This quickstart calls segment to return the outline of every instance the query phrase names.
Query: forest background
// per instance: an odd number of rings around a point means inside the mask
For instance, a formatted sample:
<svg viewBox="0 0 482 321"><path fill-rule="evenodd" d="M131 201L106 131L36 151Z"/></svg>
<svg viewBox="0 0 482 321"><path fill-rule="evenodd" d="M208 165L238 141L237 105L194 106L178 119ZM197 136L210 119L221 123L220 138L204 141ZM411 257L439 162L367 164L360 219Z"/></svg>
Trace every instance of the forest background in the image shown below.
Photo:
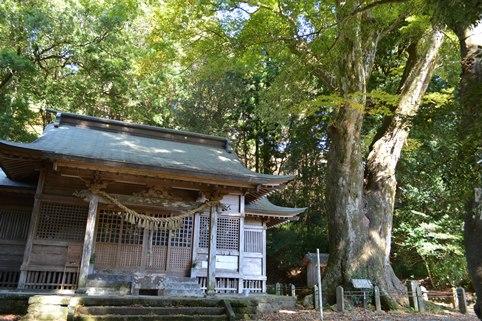
<svg viewBox="0 0 482 321"><path fill-rule="evenodd" d="M271 199L279 205L308 208L298 221L281 226L268 234L268 281L303 283L302 262L303 255L319 247L324 253L329 251L327 201L327 156L330 146L328 132L343 98L324 81L325 71L337 72L343 62L343 51L336 28L345 23L333 14L334 1L169 1L131 0L112 1L66 0L23 1L5 0L0 3L0 139L31 141L41 134L42 128L49 120L47 109L66 111L229 137L243 164L259 173L296 174L296 180L283 191L272 195ZM424 279L427 285L438 288L469 284L463 245L463 219L480 178L476 163L480 142L476 127L467 132L466 117L458 96L461 71L459 40L453 29L443 27L464 19L469 24L477 19L477 1L380 0L371 2L357 1L364 6L354 7L358 14L370 10L364 31L383 30L377 44L366 86L367 92L361 136L361 152L366 155L385 120L392 115L400 99L401 85L407 76L407 66L434 25L441 26L444 37L430 81L417 113L411 119L411 130L396 168L397 184L393 217L393 234L390 259L396 275L400 278ZM312 67L318 61L324 62L325 70Z"/></svg>

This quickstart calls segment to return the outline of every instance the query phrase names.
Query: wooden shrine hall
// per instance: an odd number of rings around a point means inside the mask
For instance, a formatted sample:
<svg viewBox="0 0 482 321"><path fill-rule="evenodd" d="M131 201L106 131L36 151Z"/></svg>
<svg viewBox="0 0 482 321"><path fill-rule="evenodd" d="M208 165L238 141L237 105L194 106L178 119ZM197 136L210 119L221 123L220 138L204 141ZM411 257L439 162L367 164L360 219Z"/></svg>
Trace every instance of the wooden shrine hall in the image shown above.
<svg viewBox="0 0 482 321"><path fill-rule="evenodd" d="M115 293L130 294L147 293L189 295L198 292L219 293L266 292L266 229L295 219L304 209L275 206L266 198L269 193L286 185L293 177L261 174L250 171L240 161L225 138L135 124L68 113L58 113L54 122L46 127L42 136L32 143L0 142L0 210L0 288L42 291L75 290L89 294ZM184 281L186 292L169 292L169 286L180 290Z"/></svg>

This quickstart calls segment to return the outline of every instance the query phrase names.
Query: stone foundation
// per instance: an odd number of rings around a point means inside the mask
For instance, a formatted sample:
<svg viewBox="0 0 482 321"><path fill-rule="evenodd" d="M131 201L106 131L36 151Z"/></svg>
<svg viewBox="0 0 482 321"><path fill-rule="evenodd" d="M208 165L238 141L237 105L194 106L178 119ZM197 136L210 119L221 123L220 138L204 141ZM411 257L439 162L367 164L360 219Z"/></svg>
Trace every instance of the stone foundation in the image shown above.
<svg viewBox="0 0 482 321"><path fill-rule="evenodd" d="M97 296L75 295L46 295L11 294L0 296L0 309L4 307L4 313L25 314L21 321L49 321L98 320L104 320L105 316L88 315L86 311L106 311L110 309L114 311L127 310L129 314L134 312L139 313L139 319L143 314L142 309L153 311L170 311L168 316L181 317L196 317L199 310L213 311L217 308L225 312L226 302L231 306L234 317L229 320L257 320L257 315L262 312L271 312L283 309L294 309L296 302L295 298L286 296L264 295L254 295L247 297L231 295L198 298L174 297L132 296ZM225 320L221 315L217 315L215 320ZM185 316L186 311L194 314ZM208 316L199 319L210 320ZM112 320L117 320L115 315L112 315ZM121 321L125 316L119 315ZM227 320L230 313L226 313ZM7 312L6 307L11 307Z"/></svg>

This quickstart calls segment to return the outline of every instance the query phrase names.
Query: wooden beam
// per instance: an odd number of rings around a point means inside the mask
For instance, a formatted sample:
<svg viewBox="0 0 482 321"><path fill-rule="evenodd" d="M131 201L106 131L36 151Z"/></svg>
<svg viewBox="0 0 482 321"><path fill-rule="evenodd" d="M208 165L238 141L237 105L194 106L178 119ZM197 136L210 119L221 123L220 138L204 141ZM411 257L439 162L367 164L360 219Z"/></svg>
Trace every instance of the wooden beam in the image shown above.
<svg viewBox="0 0 482 321"><path fill-rule="evenodd" d="M191 258L193 263L195 262L198 263L197 256L199 252L199 247L200 227L200 213L195 213L194 216L193 227L192 248L192 254ZM192 263L191 272L191 277L194 277L194 269L199 269L199 265L195 267Z"/></svg>
<svg viewBox="0 0 482 321"><path fill-rule="evenodd" d="M210 211L209 232L208 258L207 277L207 295L215 295L216 279L216 266L215 268L216 262L217 234L217 217L218 215L217 208L211 207Z"/></svg>
<svg viewBox="0 0 482 321"><path fill-rule="evenodd" d="M91 270L91 260L94 248L95 227L99 197L96 195L92 195L90 199L89 206L89 210L87 220L86 229L83 248L82 258L79 275L79 285L78 283L79 290L85 288L86 284L87 277Z"/></svg>
<svg viewBox="0 0 482 321"><path fill-rule="evenodd" d="M18 286L19 289L24 289L27 277L27 267L29 263L34 239L37 228L41 202L40 197L42 193L44 187L45 179L45 170L41 168L39 175L39 180L38 178L36 193L29 226L29 230L22 263Z"/></svg>
<svg viewBox="0 0 482 321"><path fill-rule="evenodd" d="M242 180L221 175L219 178L212 175L201 173L197 175L192 174L190 175L182 171L173 169L161 171L162 170L153 170L149 168L127 164L123 164L116 162L109 162L98 160L93 160L89 163L74 159L64 159L55 161L58 171L65 171L65 168L90 170L97 171L108 172L116 174L120 177L122 177L126 174L157 178L174 179L174 180L191 182L204 183L215 185L221 185L239 187L244 187L255 190L257 183L248 182L246 179Z"/></svg>
<svg viewBox="0 0 482 321"><path fill-rule="evenodd" d="M167 177L158 177L151 175L146 175L139 172L135 174L128 173L112 172L109 170L100 172L100 176L102 181L132 184L143 186L156 186L177 189L196 190L208 194L214 190L212 189L222 190L225 194L246 193L246 187L236 187L225 185L221 185L217 182L213 183L206 180L197 181L191 180L187 181L185 180ZM73 167L62 165L64 166L59 166L57 171L60 175L68 177L76 177L84 179L88 179L92 177L93 173L103 169Z"/></svg>

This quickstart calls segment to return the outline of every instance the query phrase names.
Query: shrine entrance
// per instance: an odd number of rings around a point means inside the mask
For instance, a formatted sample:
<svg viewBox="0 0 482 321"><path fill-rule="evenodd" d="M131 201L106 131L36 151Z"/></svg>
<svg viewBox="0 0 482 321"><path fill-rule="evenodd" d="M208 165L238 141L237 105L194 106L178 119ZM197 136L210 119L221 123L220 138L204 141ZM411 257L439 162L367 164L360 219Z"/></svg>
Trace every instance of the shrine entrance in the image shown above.
<svg viewBox="0 0 482 321"><path fill-rule="evenodd" d="M169 275L184 276L189 275L191 266L193 226L193 217L187 217L183 219L181 228L174 230L157 230L153 231L124 221L116 210L100 209L97 216L95 253L94 264L96 270L100 271L104 270L130 272L146 271L156 273L165 273ZM157 217L167 217L171 215L167 213L144 213Z"/></svg>

